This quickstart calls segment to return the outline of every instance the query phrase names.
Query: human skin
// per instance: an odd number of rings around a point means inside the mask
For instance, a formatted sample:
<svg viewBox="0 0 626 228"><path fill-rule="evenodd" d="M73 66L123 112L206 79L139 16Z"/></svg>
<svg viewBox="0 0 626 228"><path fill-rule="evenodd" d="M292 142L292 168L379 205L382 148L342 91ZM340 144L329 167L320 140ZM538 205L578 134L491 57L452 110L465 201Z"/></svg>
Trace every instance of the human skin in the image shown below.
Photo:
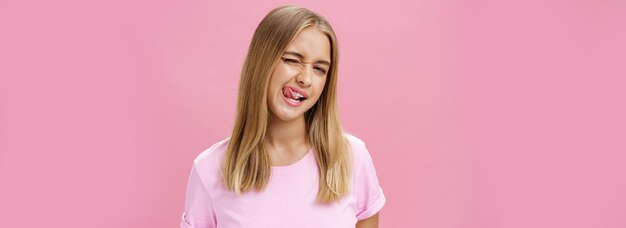
<svg viewBox="0 0 626 228"><path fill-rule="evenodd" d="M361 220L358 221L356 225L356 228L378 228L379 214L379 212L368 218Z"/></svg>
<svg viewBox="0 0 626 228"><path fill-rule="evenodd" d="M267 101L271 117L269 123L266 144L273 165L288 165L297 161L305 155L311 147L306 138L305 120L304 115L318 100L324 88L327 76L324 71L328 72L329 66L322 62L330 62L330 42L324 33L315 27L311 26L302 30L287 47L283 56L272 73L269 84ZM297 107L288 104L283 97L283 88L286 86L297 88L307 94L308 98ZM303 69L299 63L305 63Z"/></svg>
<svg viewBox="0 0 626 228"><path fill-rule="evenodd" d="M303 29L286 48L285 53L273 71L270 80L268 90L268 106L271 116L268 128L268 135L266 144L272 165L277 166L283 166L292 164L301 159L309 150L311 145L307 145L304 113L310 109L317 101L322 92L326 82L329 65L322 62L330 62L330 43L325 34L313 26ZM283 99L283 90L284 86L290 86L301 90L309 96L298 108L290 105ZM356 228L378 228L379 212L374 215L357 222ZM305 63L303 69L300 63Z"/></svg>

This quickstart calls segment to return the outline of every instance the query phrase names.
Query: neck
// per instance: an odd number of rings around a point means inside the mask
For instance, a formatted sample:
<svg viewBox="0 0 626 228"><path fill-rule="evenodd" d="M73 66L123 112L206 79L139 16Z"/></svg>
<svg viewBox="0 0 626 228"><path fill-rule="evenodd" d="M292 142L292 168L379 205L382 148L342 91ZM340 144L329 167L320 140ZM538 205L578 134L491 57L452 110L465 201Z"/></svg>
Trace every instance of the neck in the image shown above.
<svg viewBox="0 0 626 228"><path fill-rule="evenodd" d="M300 146L308 144L306 133L305 119L303 115L298 118L291 121L283 121L277 118L270 118L270 119L267 131L266 143L270 148L283 149L296 148Z"/></svg>

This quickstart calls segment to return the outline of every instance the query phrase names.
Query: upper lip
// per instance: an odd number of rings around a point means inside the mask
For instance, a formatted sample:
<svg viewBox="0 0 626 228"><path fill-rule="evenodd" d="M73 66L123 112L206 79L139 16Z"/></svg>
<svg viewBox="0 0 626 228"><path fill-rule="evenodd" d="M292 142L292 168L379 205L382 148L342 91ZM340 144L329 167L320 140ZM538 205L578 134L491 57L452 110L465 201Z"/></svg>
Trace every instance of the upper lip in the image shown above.
<svg viewBox="0 0 626 228"><path fill-rule="evenodd" d="M302 90L299 89L295 87L289 86L285 86L288 87L294 91L299 93L305 97L303 98L307 98L310 96L307 93Z"/></svg>

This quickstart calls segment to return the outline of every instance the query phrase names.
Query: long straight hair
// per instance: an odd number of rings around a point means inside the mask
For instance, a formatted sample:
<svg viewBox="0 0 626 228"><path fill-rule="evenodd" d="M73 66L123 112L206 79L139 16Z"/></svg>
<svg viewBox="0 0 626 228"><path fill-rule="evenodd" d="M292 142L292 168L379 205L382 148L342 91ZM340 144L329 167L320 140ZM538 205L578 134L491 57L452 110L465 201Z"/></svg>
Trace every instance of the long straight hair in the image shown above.
<svg viewBox="0 0 626 228"><path fill-rule="evenodd" d="M267 104L267 90L271 75L285 49L301 30L313 25L327 36L331 45L331 62L327 77L326 84L316 104L305 113L307 142L315 148L319 173L319 191L317 197L318 202L327 203L339 200L349 192L350 184L350 163L351 157L348 144L341 127L337 105L337 84L338 48L335 34L332 28L325 18L307 9L291 5L287 5L275 9L268 13L260 23L255 31L242 69L238 93L236 118L226 153L222 162L222 172L225 185L227 189L238 194L254 189L258 191L263 190L268 183L271 173L271 165L269 156L263 144L266 134L270 117Z"/></svg>

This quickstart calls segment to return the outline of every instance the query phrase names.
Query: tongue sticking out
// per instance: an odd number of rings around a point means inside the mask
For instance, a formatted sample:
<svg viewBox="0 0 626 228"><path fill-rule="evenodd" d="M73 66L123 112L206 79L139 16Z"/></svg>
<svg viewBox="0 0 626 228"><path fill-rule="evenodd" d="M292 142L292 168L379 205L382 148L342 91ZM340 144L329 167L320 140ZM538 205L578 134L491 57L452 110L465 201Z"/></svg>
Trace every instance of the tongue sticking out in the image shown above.
<svg viewBox="0 0 626 228"><path fill-rule="evenodd" d="M297 97L296 92L294 92L291 88L287 87L283 88L283 95L284 95L289 98L297 100L298 96Z"/></svg>

